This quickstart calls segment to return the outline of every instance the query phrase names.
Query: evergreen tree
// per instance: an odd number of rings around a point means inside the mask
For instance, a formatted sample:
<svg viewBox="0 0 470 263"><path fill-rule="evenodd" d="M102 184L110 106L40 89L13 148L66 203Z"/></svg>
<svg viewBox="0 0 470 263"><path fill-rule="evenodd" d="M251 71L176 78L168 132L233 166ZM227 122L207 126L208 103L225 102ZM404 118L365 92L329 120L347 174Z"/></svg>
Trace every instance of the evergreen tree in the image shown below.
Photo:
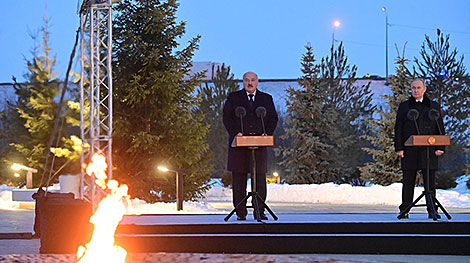
<svg viewBox="0 0 470 263"><path fill-rule="evenodd" d="M302 71L303 75L299 80L299 84L304 88L298 91L289 87L287 104L288 110L286 134L283 139L292 139L292 147L279 147L276 152L285 159L281 163L287 170L286 182L291 183L306 183L349 182L356 173L360 155L351 156L351 152L360 152L360 141L361 129L364 125L361 120L364 116L368 116L372 111L370 104L372 97L368 86L354 86L356 70L355 66L349 66L341 43L336 51L332 47L330 56L322 59L320 64L316 64L312 48L307 46L307 51L302 60Z"/></svg>
<svg viewBox="0 0 470 263"><path fill-rule="evenodd" d="M21 138L27 138L28 130L24 127L25 122L24 119L20 118L17 108L25 109L27 101L31 94L26 84L17 83L16 78L13 76L13 86L17 99L16 101L12 102L8 101L6 107L0 114L1 124L1 129L0 136L2 143L0 154L1 161L0 162L0 178L1 182L10 185L20 185L20 182L24 182L24 180L14 180L11 175L12 171L10 167L13 162L20 163L26 163L26 161L22 155L18 153L12 144L20 142Z"/></svg>
<svg viewBox="0 0 470 263"><path fill-rule="evenodd" d="M204 124L204 117L199 111L200 97L195 96L196 87L200 85L203 73L190 75L193 53L198 47L199 36L191 39L186 47L178 50L178 39L185 33L185 22L177 22L176 14L178 5L175 0L162 1L152 0L124 0L117 4L113 29L114 39L113 55L114 63L114 112L113 153L114 176L119 180L129 185L130 195L149 201L169 200L175 198L175 177L171 174L159 173L156 169L156 164L165 163L186 170L187 174L184 177L184 200L200 197L207 188L204 184L209 180L210 170L208 163L210 156L207 143L208 125Z"/></svg>
<svg viewBox="0 0 470 263"><path fill-rule="evenodd" d="M370 133L362 137L371 143L372 147L364 147L363 149L372 156L374 162L369 162L360 168L362 179L371 183L383 185L388 185L396 182L400 182L402 175L400 161L395 152L394 145L394 129L398 107L400 103L408 99L410 95L410 84L414 79L407 67L408 60L404 57L405 49L401 56L397 48L397 59L395 60L396 68L396 75L390 75L389 86L391 91L391 95L385 95L381 96L386 100L387 107L375 109L375 113L378 118L372 118L368 119L370 129Z"/></svg>
<svg viewBox="0 0 470 263"><path fill-rule="evenodd" d="M238 81L234 79L234 75L230 73L230 67L226 67L223 63L222 67L218 67L215 76L213 76L211 86L207 81L200 88L198 91L202 98L200 109L205 118L204 119L204 123L210 127L207 139L212 156L210 163L213 167L212 177L222 177L226 171L228 144L228 135L222 121L224 103L229 93L239 89Z"/></svg>
<svg viewBox="0 0 470 263"><path fill-rule="evenodd" d="M361 149L365 143L361 136L367 132L367 123L365 119L371 116L376 107L372 105L372 95L370 89L370 83L361 86L355 85L357 68L355 65L349 66L342 41L335 51L333 45L330 52L330 57L323 58L321 65L321 75L323 82L328 82L328 89L323 101L324 109L326 108L330 114L326 116L331 123L332 128L327 138L333 143L334 147L335 165L339 171L340 176L339 181L354 184L361 184L357 182L360 175L358 167L362 162L364 155ZM351 153L357 153L352 156Z"/></svg>
<svg viewBox="0 0 470 263"><path fill-rule="evenodd" d="M306 46L306 54L303 55L301 64L303 76L298 80L299 84L303 89L297 90L291 87L287 88L287 116L286 121L288 126L285 129L285 135L280 138L285 139L292 139L292 145L285 147L277 147L276 154L281 156L283 160L280 164L286 168L286 181L289 183L304 183L304 184L328 182L337 179L337 172L332 173L334 166L332 165L334 158L329 154L333 146L322 140L326 133L329 127L321 111L322 105L321 100L322 92L326 88L320 87L321 83L319 75L320 71L320 65L315 64L316 60L311 46Z"/></svg>
<svg viewBox="0 0 470 263"><path fill-rule="evenodd" d="M29 72L25 75L27 82L23 85L15 84L15 91L18 97L16 103L9 105L10 109L4 118L12 122L13 127L9 127L8 139L14 148L7 151L8 155L3 155L5 162L18 161L30 167L37 168L39 173L34 174L33 182L36 187L46 182L46 178L40 178L43 173L45 159L54 121L58 108L55 100L60 91L60 82L54 69L55 65L55 56L51 56L51 51L49 44L48 19L46 17L45 26L41 29L42 37L42 41L38 48L34 48L33 57L27 64ZM78 159L71 163L65 158L60 158L56 160L52 171L55 173L61 171L65 173L76 172L80 171ZM62 133L57 140L60 142L70 143L69 139L64 139L70 136L71 131L69 126L65 125L62 128ZM62 150L61 143L55 148L58 151ZM61 117L65 118L67 114L65 110ZM13 155L16 160L11 160L11 154ZM25 128L19 128L21 124Z"/></svg>
<svg viewBox="0 0 470 263"><path fill-rule="evenodd" d="M455 178L463 174L465 170L465 154L463 148L469 144L469 137L470 133L468 117L470 113L470 77L463 63L463 55L459 56L457 49L451 49L450 42L450 35L444 35L438 28L437 33L437 39L433 42L427 34L422 45L419 58L414 58L414 65L415 74L422 79L426 79L428 90L427 92L430 97L435 100L441 105L446 129L446 133L450 135L452 140L452 145L446 148L446 152L440 160L440 168L438 171L436 180L438 187L445 188L455 187Z"/></svg>

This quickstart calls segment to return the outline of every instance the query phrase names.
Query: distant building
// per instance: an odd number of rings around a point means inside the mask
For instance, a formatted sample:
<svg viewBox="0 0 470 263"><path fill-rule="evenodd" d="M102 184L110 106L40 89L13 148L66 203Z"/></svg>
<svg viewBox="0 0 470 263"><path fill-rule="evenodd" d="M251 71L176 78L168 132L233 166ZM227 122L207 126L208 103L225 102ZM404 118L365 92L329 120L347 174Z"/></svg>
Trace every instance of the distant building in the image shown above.
<svg viewBox="0 0 470 263"><path fill-rule="evenodd" d="M206 71L206 74L203 80L211 80L213 76L215 76L218 67L222 66L222 63L217 62L213 62L207 61L209 62L193 62L193 66L191 69L190 73L192 74L200 72Z"/></svg>
<svg viewBox="0 0 470 263"><path fill-rule="evenodd" d="M297 89L301 89L301 86L298 84L297 79L260 79L258 87L261 91L271 94L273 97L275 105L279 113L282 115L286 114L287 109L286 105L287 95L286 89L290 87ZM386 80L383 78L358 78L354 84L358 86L367 85L370 81L370 89L373 96L371 104L379 106L386 107L386 103L382 95L390 94L390 90L388 85L386 85ZM239 85L241 89L243 86L243 81L239 79Z"/></svg>
<svg viewBox="0 0 470 263"><path fill-rule="evenodd" d="M262 91L266 92L272 95L274 100L275 105L280 114L284 115L287 110L286 104L287 94L286 89L290 87L297 89L301 89L296 79L260 79L258 88ZM365 85L370 82L370 90L372 91L373 97L372 104L384 107L386 107L385 101L382 96L383 95L390 94L390 89L386 84L386 80L382 78L358 78L355 83L355 85ZM7 101L16 102L16 95L12 83L0 83L0 110L6 109ZM216 73L217 67L222 65L221 63L213 62L195 62L192 70L191 71L192 73L204 71L207 71L205 79L210 83L212 78ZM242 80L239 80L239 85L241 89L243 86Z"/></svg>
<svg viewBox="0 0 470 263"><path fill-rule="evenodd" d="M16 96L13 84L9 83L0 83L0 110L4 110L6 107L8 101L13 102L17 101L16 100Z"/></svg>

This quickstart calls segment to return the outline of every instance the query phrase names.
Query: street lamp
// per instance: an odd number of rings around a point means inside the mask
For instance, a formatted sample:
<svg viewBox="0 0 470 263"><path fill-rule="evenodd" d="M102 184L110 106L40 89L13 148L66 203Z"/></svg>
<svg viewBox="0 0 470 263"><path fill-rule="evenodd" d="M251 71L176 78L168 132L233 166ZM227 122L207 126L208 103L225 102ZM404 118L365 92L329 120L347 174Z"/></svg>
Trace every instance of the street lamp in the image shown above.
<svg viewBox="0 0 470 263"><path fill-rule="evenodd" d="M388 18L388 14L386 8L387 7L382 7L382 10L385 14L385 27L386 31L385 42L385 66L386 74L385 78L388 78L388 25L389 27Z"/></svg>
<svg viewBox="0 0 470 263"><path fill-rule="evenodd" d="M333 27L332 40L332 47L334 47L335 37L334 38L335 30L335 29L340 27L341 23L339 20L335 20L333 23L334 29Z"/></svg>
<svg viewBox="0 0 470 263"><path fill-rule="evenodd" d="M176 195L177 211L183 210L183 175L181 172L175 171L178 169L172 170L164 166L159 165L157 168L158 168L158 170L165 172L175 172L176 174Z"/></svg>
<svg viewBox="0 0 470 263"><path fill-rule="evenodd" d="M280 178L279 173L275 171L274 173L273 171L273 176L276 178L277 184L280 184Z"/></svg>
<svg viewBox="0 0 470 263"><path fill-rule="evenodd" d="M38 171L37 169L31 168L17 163L13 163L11 167L13 170L18 171L24 170L27 171L26 180L26 188L28 189L32 189L33 187L33 173L37 173ZM15 177L19 177L20 176L19 173L15 173L14 175Z"/></svg>

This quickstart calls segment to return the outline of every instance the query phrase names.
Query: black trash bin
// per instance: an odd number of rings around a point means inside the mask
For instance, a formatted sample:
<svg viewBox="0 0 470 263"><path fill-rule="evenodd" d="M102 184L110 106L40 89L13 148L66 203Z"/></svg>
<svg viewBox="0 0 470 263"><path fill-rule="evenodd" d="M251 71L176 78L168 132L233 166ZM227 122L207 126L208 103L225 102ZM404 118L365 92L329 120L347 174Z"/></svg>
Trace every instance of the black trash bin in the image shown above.
<svg viewBox="0 0 470 263"><path fill-rule="evenodd" d="M72 254L76 253L79 245L83 245L89 242L93 230L93 226L89 221L92 214L92 208L89 202L79 199L74 199L72 194L52 193L48 192L47 195L41 194L36 197L36 219L40 220L35 222L39 227L39 229L35 226L35 231L39 230L40 238L40 253L47 253Z"/></svg>

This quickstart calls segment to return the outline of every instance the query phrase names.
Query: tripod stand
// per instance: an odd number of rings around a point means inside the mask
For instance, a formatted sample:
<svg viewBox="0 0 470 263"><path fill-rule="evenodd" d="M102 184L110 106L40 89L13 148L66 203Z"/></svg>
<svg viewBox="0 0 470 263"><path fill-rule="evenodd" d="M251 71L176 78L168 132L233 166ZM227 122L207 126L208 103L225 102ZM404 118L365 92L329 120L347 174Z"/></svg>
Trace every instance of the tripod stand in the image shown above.
<svg viewBox="0 0 470 263"><path fill-rule="evenodd" d="M249 197L253 198L252 199L252 206L247 206L247 208L253 208L254 210L253 214L255 219L259 222L262 222L261 216L260 209L264 207L270 214L274 220L278 220L278 218L269 207L261 197L258 193L256 189L256 164L255 151L260 147L256 146L249 146L248 148L251 152L252 165L251 178L251 192L247 193L247 194L235 207L224 219L224 221L228 221L230 217L234 214L236 210L246 202ZM244 146L242 142L238 143L234 138L234 142L235 146L237 147ZM252 139L257 139L253 137L273 137L271 136L248 136ZM246 145L253 145L251 142ZM244 137L243 135L238 138ZM260 140L265 140L264 138Z"/></svg>
<svg viewBox="0 0 470 263"><path fill-rule="evenodd" d="M404 218L405 214L409 212L412 207L423 206L427 206L428 212L431 217L435 222L437 219L437 210L439 207L450 221L451 217L435 196L430 189L430 174L430 165L429 161L430 155L430 146L439 146L450 145L450 137L447 135L436 135L432 136L428 135L413 135L405 142L405 146L424 146L426 149L426 170L424 175L426 180L425 181L424 190L420 196L415 200L397 216L398 220ZM416 205L422 197L425 197L426 205Z"/></svg>

